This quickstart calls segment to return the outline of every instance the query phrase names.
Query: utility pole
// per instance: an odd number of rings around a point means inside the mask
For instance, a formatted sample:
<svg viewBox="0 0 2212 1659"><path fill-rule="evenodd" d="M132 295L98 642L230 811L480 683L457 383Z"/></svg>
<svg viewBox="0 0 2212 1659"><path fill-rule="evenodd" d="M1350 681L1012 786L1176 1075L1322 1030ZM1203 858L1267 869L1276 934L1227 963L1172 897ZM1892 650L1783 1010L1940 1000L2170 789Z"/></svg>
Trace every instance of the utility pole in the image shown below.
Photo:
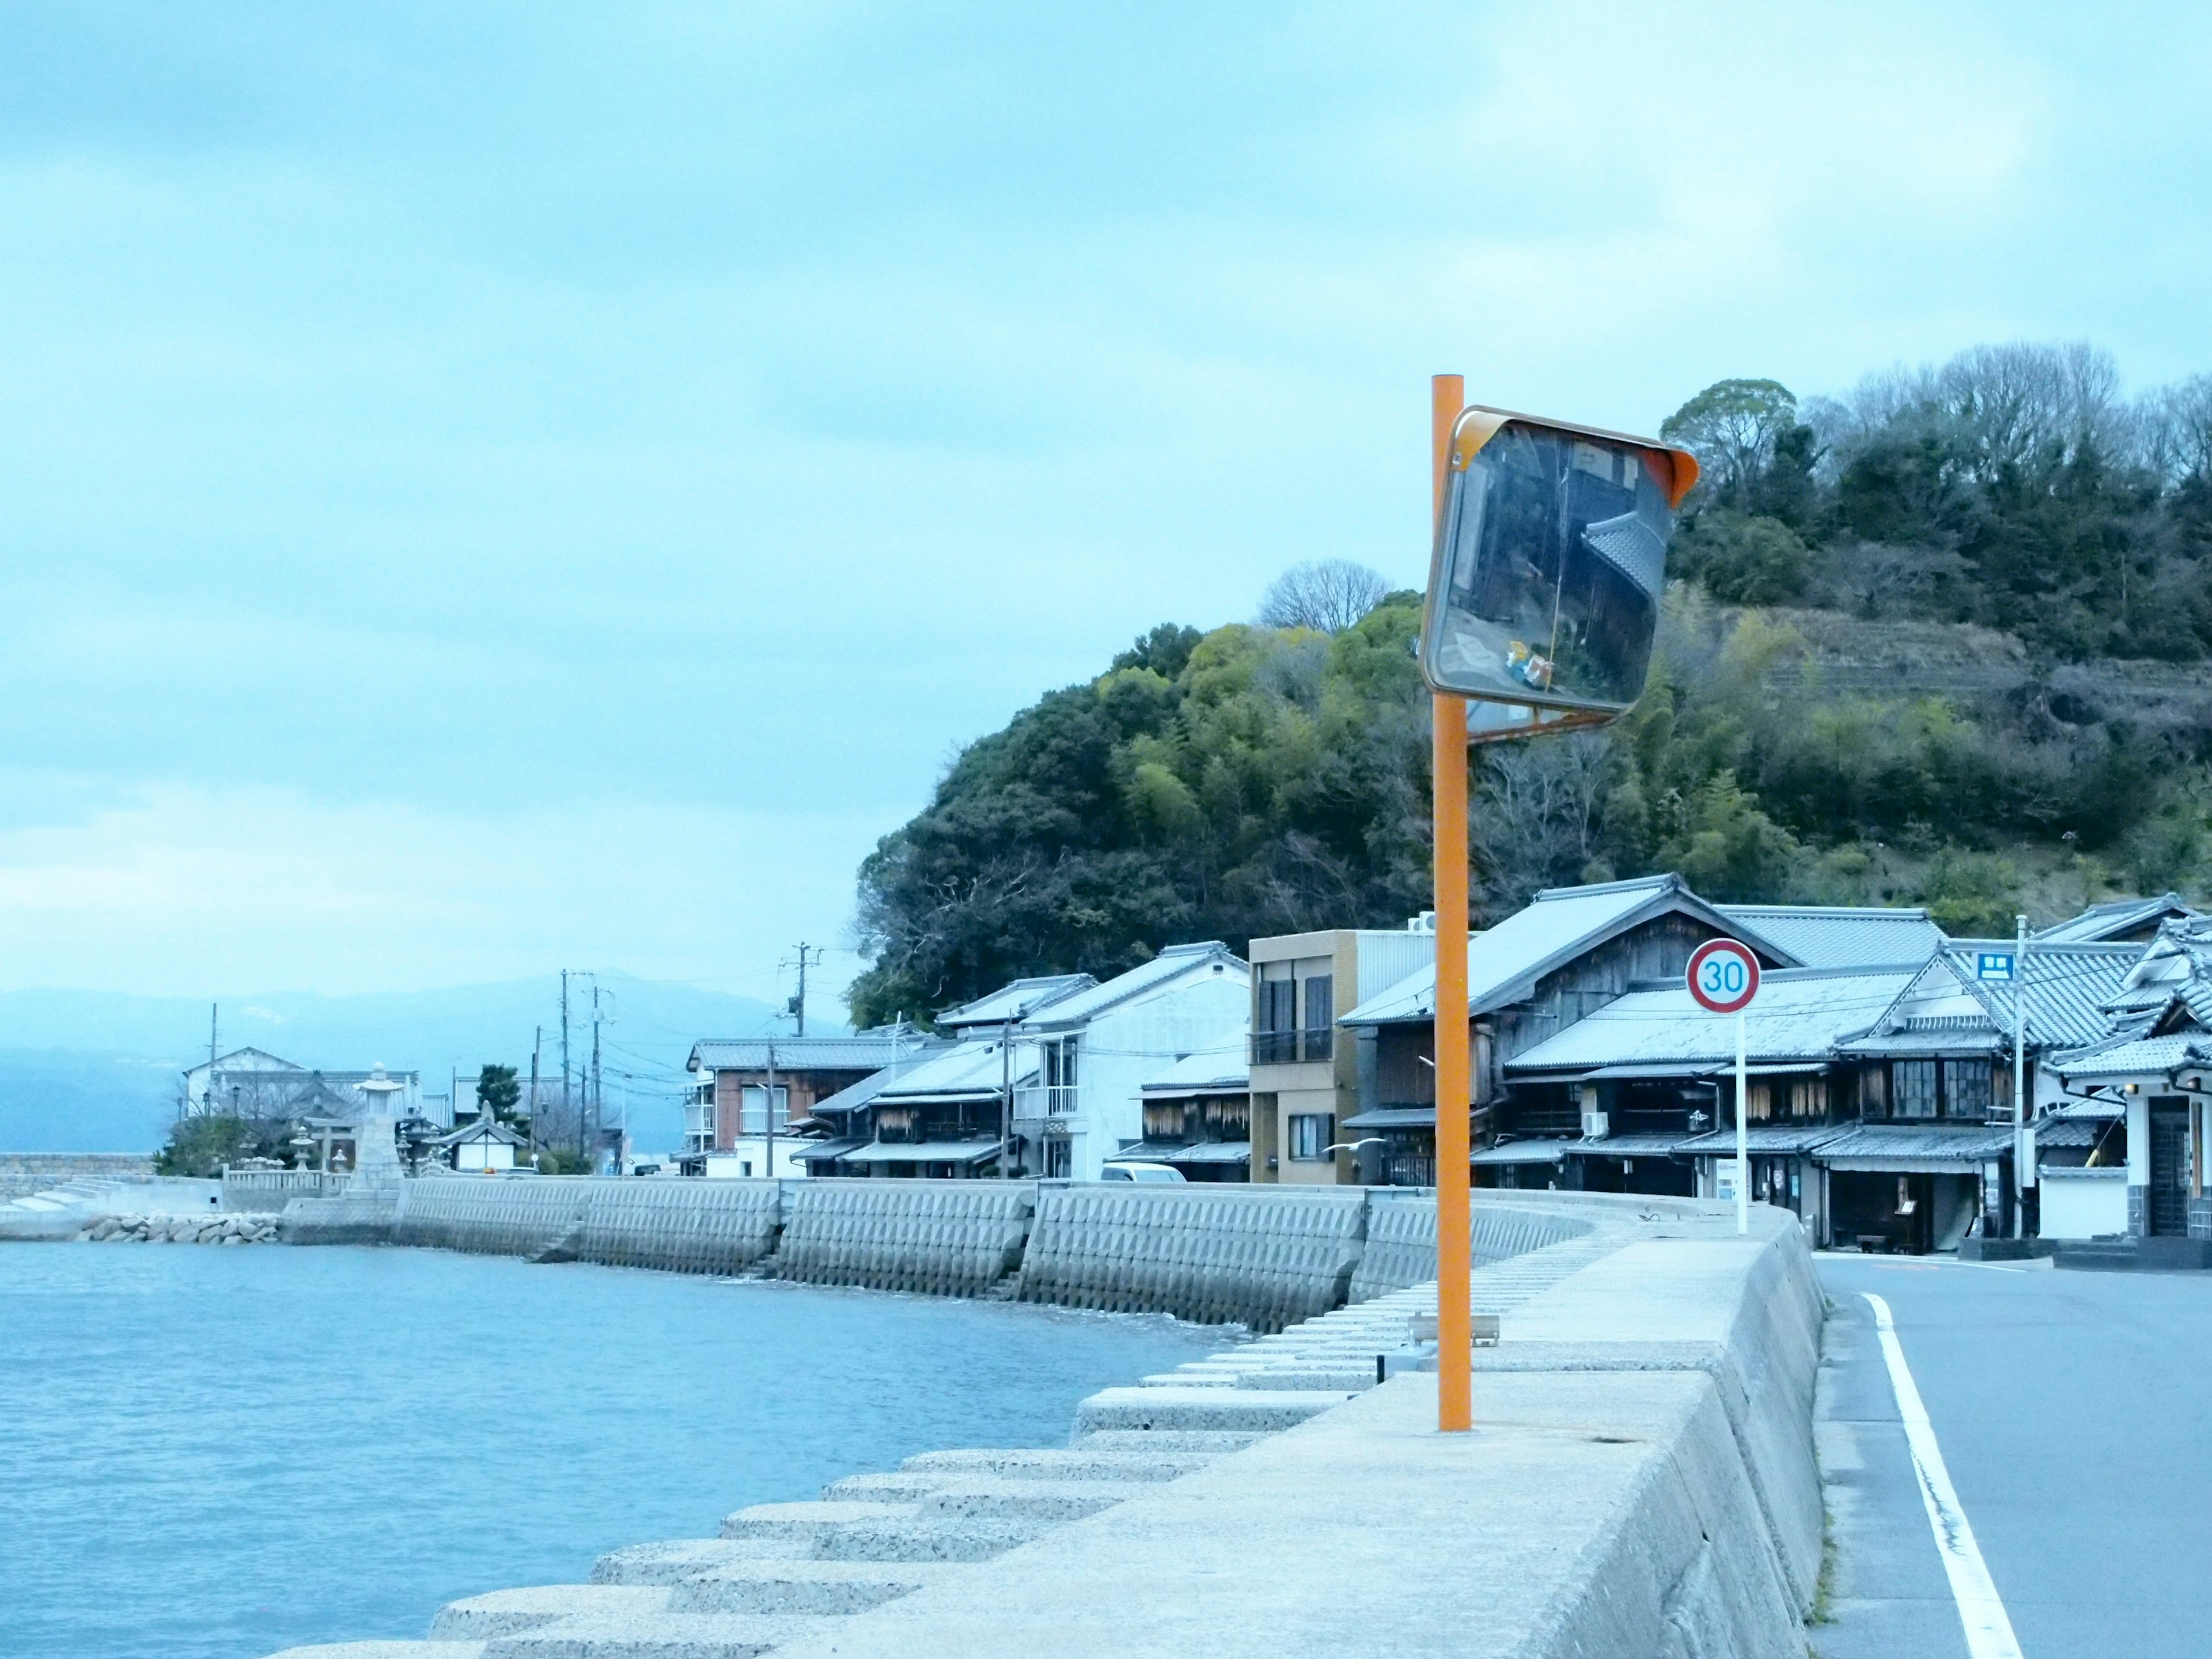
<svg viewBox="0 0 2212 1659"><path fill-rule="evenodd" d="M2028 946L2026 915L2016 915L2014 996L2015 1004L2014 1039L2014 1110L2015 1144L2014 1237L2025 1238L2026 1215L2025 1197L2027 1189L2036 1185L2034 1131L2027 1114L2024 1068L2027 973L2027 957Z"/></svg>
<svg viewBox="0 0 2212 1659"><path fill-rule="evenodd" d="M601 1069L601 1036L600 988L594 975L592 988L592 1042L590 1096L592 1135L589 1155L595 1174L599 1148L600 1121L603 1114L603 1076Z"/></svg>
<svg viewBox="0 0 2212 1659"><path fill-rule="evenodd" d="M796 1036L803 1038L805 1034L806 980L810 960L817 964L824 953L824 947L811 947L805 941L797 945L798 988L796 994L787 1003L785 1012L796 1018Z"/></svg>
<svg viewBox="0 0 2212 1659"><path fill-rule="evenodd" d="M540 1110L539 1094L540 1051L542 1048L543 1027L539 1024L534 1030L528 1110L531 1121L532 1164L536 1167Z"/></svg>
<svg viewBox="0 0 2212 1659"><path fill-rule="evenodd" d="M208 1079L203 1095L203 1106L204 1110L212 1111L216 1087L215 1070L217 1055L219 1003L211 1003L209 1069ZM189 1111L189 1099L185 1104Z"/></svg>
<svg viewBox="0 0 2212 1659"><path fill-rule="evenodd" d="M561 976L561 1050L562 1070L561 1097L564 1115L570 1106L570 1068L568 989L569 970L562 969ZM581 1118L580 1113L577 1125L578 1154L580 1158L583 1153Z"/></svg>
<svg viewBox="0 0 2212 1659"><path fill-rule="evenodd" d="M1002 1073L1000 1094L1000 1105L999 1167L1002 1180L1013 1178L1007 1152L1012 1121L1011 1079L1012 1034L1012 1018L1010 1012L1002 1024Z"/></svg>

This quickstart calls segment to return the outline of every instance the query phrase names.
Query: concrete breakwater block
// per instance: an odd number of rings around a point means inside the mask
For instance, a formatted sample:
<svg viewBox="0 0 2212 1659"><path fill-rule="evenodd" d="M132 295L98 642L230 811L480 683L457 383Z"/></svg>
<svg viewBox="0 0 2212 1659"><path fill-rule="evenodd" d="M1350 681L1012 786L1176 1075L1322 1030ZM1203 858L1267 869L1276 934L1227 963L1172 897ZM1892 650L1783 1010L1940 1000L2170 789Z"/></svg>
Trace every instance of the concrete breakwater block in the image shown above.
<svg viewBox="0 0 2212 1659"><path fill-rule="evenodd" d="M1231 1430L1271 1431L1294 1426L1343 1403L1351 1394L1323 1389L1274 1390L1211 1388L1137 1387L1106 1389L1089 1397L1078 1406L1076 1432L1095 1430Z"/></svg>
<svg viewBox="0 0 2212 1659"><path fill-rule="evenodd" d="M740 1614L657 1613L630 1616L580 1613L492 1639L484 1644L481 1659L751 1659L799 1636L817 1632L824 1620Z"/></svg>
<svg viewBox="0 0 2212 1659"><path fill-rule="evenodd" d="M1241 1451L1265 1437L1258 1432L1220 1431L1148 1431L1103 1430L1078 1432L1071 1439L1070 1449L1091 1453L1137 1451L1153 1455L1164 1454L1205 1454L1209 1457Z"/></svg>
<svg viewBox="0 0 2212 1659"><path fill-rule="evenodd" d="M895 1520L833 1523L816 1531L810 1550L815 1559L835 1561L910 1562L978 1562L990 1560L1033 1540L1062 1523L1055 1518L1039 1516L951 1516L922 1513Z"/></svg>
<svg viewBox="0 0 2212 1659"><path fill-rule="evenodd" d="M670 1588L667 1611L836 1616L863 1612L940 1581L959 1565L937 1563L890 1563L808 1560L780 1563L749 1563L684 1578Z"/></svg>
<svg viewBox="0 0 2212 1659"><path fill-rule="evenodd" d="M630 1618L666 1610L670 1590L660 1587L625 1587L586 1584L503 1589L448 1603L434 1616L429 1632L433 1640L485 1640L581 1614L595 1614L615 1618Z"/></svg>
<svg viewBox="0 0 2212 1659"><path fill-rule="evenodd" d="M1212 1455L1191 1450L1164 1448L1159 1452L1085 1449L957 1449L921 1454L903 1461L902 1471L968 1474L1007 1479L1068 1480L1168 1481L1205 1467L1212 1461Z"/></svg>
<svg viewBox="0 0 2212 1659"><path fill-rule="evenodd" d="M785 1540L810 1545L817 1534L828 1526L893 1519L915 1514L911 1503L796 1501L752 1505L726 1516L720 1526L720 1537L730 1540Z"/></svg>
<svg viewBox="0 0 2212 1659"><path fill-rule="evenodd" d="M595 1584L642 1585L671 1585L700 1574L737 1570L759 1563L789 1563L804 1557L806 1540L755 1537L740 1539L690 1539L647 1542L609 1552L596 1559L589 1581Z"/></svg>
<svg viewBox="0 0 2212 1659"><path fill-rule="evenodd" d="M1057 1522L1080 1518L1122 1500L1141 1483L1080 1480L1011 1480L910 1472L851 1476L824 1489L825 1500L913 1501L922 1516L1040 1518Z"/></svg>
<svg viewBox="0 0 2212 1659"><path fill-rule="evenodd" d="M482 1659L485 1644L478 1641L368 1640L294 1647L270 1656L270 1659Z"/></svg>

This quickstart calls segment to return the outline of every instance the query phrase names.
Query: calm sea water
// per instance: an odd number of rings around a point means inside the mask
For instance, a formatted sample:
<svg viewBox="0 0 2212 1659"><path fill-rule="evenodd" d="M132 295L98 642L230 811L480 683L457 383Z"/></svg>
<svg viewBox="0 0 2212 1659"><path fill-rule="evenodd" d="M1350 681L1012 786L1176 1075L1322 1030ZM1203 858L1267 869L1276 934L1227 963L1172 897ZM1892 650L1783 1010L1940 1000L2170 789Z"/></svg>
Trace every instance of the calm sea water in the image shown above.
<svg viewBox="0 0 2212 1659"><path fill-rule="evenodd" d="M811 1498L826 1481L941 1446L1059 1444L1081 1396L1219 1347L1223 1334L1151 1319L702 1279L404 1249L0 1245L0 1652L11 1659L249 1659L294 1644L381 1636L421 1638L441 1601L506 1585L580 1581L600 1551L658 1538L711 1535L724 1512L756 1502Z"/></svg>

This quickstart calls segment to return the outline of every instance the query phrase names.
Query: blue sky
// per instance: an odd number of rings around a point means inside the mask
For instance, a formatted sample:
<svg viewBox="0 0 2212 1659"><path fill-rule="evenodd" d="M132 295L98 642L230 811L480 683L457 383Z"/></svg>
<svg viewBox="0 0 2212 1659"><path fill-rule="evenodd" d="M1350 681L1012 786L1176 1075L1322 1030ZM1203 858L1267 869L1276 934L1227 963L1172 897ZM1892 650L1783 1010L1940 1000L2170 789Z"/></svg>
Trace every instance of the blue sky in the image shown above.
<svg viewBox="0 0 2212 1659"><path fill-rule="evenodd" d="M1805 395L1984 340L2088 338L2111 349L2136 389L2209 368L2212 24L2200 8L1635 6L260 5L11 5L0 23L0 982L181 994L392 990L593 965L768 996L793 941L842 938L859 859L920 805L951 752L1158 622L1239 619L1284 565L1342 554L1413 583L1425 566L1425 375L1460 368L1481 399L1644 430L1714 378L1772 374Z"/></svg>

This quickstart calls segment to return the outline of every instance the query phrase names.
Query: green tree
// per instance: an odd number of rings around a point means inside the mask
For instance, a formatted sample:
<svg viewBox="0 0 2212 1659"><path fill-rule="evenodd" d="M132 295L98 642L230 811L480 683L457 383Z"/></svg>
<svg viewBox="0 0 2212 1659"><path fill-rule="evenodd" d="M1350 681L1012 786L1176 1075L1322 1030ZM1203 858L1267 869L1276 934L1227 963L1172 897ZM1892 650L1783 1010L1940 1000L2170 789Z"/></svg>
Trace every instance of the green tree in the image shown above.
<svg viewBox="0 0 2212 1659"><path fill-rule="evenodd" d="M495 1121L514 1117L522 1092L515 1066L486 1064L481 1069L475 1090L479 1117L488 1114Z"/></svg>
<svg viewBox="0 0 2212 1659"><path fill-rule="evenodd" d="M1660 438L1690 450L1698 461L1701 471L1699 499L1738 509L1750 506L1774 464L1778 443L1790 442L1793 467L1802 461L1809 471L1809 436L1798 438L1797 398L1784 386L1771 380L1730 379L1707 386L1661 423Z"/></svg>

